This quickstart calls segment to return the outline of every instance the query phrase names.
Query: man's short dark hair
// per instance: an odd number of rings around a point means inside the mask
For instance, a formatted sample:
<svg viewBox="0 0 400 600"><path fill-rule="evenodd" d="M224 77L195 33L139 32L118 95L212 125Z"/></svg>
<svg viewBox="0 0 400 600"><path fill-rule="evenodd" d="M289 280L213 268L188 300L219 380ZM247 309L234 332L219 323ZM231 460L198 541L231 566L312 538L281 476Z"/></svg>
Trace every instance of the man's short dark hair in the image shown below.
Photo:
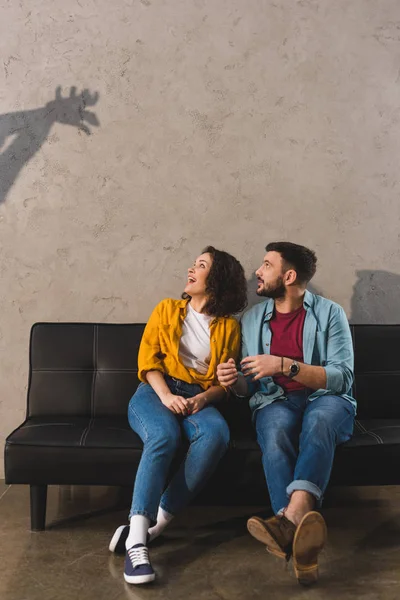
<svg viewBox="0 0 400 600"><path fill-rule="evenodd" d="M303 246L289 242L271 242L266 247L266 252L278 252L281 256L286 270L290 268L294 269L297 274L297 279L300 284L307 284L312 278L316 271L317 257L313 251Z"/></svg>

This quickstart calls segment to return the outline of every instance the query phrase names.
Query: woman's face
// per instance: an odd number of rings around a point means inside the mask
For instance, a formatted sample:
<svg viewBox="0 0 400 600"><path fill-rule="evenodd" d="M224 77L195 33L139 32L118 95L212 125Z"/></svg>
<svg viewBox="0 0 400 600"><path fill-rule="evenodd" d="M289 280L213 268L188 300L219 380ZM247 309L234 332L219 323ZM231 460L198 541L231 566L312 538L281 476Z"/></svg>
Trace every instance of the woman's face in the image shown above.
<svg viewBox="0 0 400 600"><path fill-rule="evenodd" d="M193 266L188 269L188 279L187 284L184 290L189 296L204 295L206 291L206 281L211 269L212 263L212 256L208 253L204 253L196 259Z"/></svg>

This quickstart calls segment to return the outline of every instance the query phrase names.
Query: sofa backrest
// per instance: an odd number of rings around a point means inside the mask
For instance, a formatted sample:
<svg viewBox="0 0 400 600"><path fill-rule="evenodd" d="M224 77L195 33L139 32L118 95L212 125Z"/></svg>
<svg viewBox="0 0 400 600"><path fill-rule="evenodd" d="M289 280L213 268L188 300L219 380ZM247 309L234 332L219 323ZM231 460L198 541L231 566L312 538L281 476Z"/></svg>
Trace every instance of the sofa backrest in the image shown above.
<svg viewBox="0 0 400 600"><path fill-rule="evenodd" d="M28 416L76 415L81 417L116 415L126 416L128 403L138 384L137 371L137 356L140 342L144 328L144 324L120 324L52 323L38 323L32 327L30 345L30 376L28 396Z"/></svg>
<svg viewBox="0 0 400 600"><path fill-rule="evenodd" d="M400 325L351 325L355 357L355 376L354 393L358 403L358 417L363 418L400 418Z"/></svg>
<svg viewBox="0 0 400 600"><path fill-rule="evenodd" d="M31 332L30 353L30 377L28 395L28 416L72 415L85 417L92 416L126 416L128 401L138 386L137 369L137 355L144 324L39 323L34 325ZM400 418L400 325L351 325L355 352L355 376L354 393L358 401L358 413L360 417Z"/></svg>

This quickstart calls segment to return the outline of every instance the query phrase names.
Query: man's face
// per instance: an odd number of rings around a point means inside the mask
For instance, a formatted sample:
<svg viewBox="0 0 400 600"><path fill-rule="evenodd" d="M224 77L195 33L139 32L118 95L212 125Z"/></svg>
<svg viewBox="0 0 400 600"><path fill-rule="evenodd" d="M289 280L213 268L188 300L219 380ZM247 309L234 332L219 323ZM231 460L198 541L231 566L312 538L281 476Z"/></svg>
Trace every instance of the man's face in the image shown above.
<svg viewBox="0 0 400 600"><path fill-rule="evenodd" d="M256 291L257 295L277 299L283 299L286 294L286 289L283 278L283 264L281 255L278 252L273 251L266 253L262 264L259 269L255 272L258 282L258 286Z"/></svg>

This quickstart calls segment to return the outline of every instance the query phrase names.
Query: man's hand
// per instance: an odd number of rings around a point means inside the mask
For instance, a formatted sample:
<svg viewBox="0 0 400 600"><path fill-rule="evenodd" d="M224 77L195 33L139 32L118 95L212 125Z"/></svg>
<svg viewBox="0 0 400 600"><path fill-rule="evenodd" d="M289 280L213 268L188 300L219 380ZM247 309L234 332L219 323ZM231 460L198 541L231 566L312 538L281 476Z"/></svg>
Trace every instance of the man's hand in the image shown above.
<svg viewBox="0 0 400 600"><path fill-rule="evenodd" d="M187 400L188 404L188 414L195 414L199 412L205 407L207 403L206 396L202 393L201 393Z"/></svg>
<svg viewBox="0 0 400 600"><path fill-rule="evenodd" d="M190 412L189 405L189 400L179 396L170 393L164 395L160 398L162 403L173 413L178 414L186 415Z"/></svg>
<svg viewBox="0 0 400 600"><path fill-rule="evenodd" d="M259 355L246 357L241 362L242 373L246 376L251 376L253 381L256 381L264 377L276 375L281 372L281 357L266 354L264 355Z"/></svg>
<svg viewBox="0 0 400 600"><path fill-rule="evenodd" d="M238 378L238 373L234 359L230 358L227 363L222 363L217 366L217 377L220 384L225 387L229 387L233 385L237 382Z"/></svg>

